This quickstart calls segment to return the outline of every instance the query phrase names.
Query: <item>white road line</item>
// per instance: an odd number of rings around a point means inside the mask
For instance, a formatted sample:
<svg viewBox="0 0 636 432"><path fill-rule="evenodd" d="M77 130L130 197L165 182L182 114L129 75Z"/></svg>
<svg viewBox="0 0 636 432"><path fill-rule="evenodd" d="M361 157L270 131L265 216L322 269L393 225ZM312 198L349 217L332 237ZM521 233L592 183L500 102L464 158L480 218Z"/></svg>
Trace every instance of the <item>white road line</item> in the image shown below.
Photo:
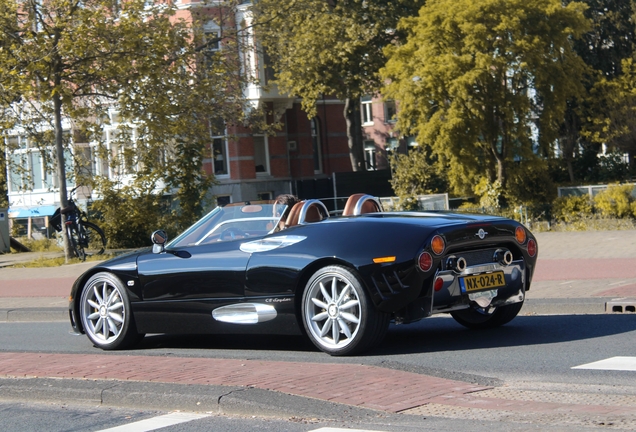
<svg viewBox="0 0 636 432"><path fill-rule="evenodd" d="M335 428L326 427L322 428L309 431L310 432L384 432L382 431L363 430L353 429L349 429Z"/></svg>
<svg viewBox="0 0 636 432"><path fill-rule="evenodd" d="M569 280L571 281L566 281L559 284L559 285L563 285L570 284L576 282L573 280Z"/></svg>
<svg viewBox="0 0 636 432"><path fill-rule="evenodd" d="M169 414L160 416L112 428L102 430L96 432L144 432L151 431L165 427L187 422L207 417L209 417L209 414L183 413L176 412Z"/></svg>
<svg viewBox="0 0 636 432"><path fill-rule="evenodd" d="M578 366L572 367L572 369L581 369L604 370L627 371L636 371L636 357L622 357L618 356Z"/></svg>

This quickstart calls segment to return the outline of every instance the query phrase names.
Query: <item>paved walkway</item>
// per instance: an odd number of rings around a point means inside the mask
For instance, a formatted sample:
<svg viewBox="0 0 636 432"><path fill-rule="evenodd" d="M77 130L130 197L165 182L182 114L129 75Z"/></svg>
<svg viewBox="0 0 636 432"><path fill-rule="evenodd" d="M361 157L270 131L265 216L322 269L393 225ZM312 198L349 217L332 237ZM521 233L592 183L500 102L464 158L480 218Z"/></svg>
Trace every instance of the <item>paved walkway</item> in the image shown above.
<svg viewBox="0 0 636 432"><path fill-rule="evenodd" d="M448 409L462 410L483 419L490 418L495 414L559 416L564 413L577 416L618 416L629 428L636 427L636 394L606 400L592 394L582 393L569 400L565 393L556 395L554 400L533 397L530 392L509 391L412 373L354 364L321 364L315 367L302 363L200 358L169 358L153 356L133 356L96 352L91 355L0 352L0 378L48 377L53 378L129 381L139 382L235 386L262 389L389 412L424 415L448 415ZM554 299L573 303L585 299L636 301L636 231L607 232L538 233L539 260L528 300L548 301ZM0 310L65 309L72 281L94 263L86 263L53 268L30 269L18 268L0 268Z"/></svg>

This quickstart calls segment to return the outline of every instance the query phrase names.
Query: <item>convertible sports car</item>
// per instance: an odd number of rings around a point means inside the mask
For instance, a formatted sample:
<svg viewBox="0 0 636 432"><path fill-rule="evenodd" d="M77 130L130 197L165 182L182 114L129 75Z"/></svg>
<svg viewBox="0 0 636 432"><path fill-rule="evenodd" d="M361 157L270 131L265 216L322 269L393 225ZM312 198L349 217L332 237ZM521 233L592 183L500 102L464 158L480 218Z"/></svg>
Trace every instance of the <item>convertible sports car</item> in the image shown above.
<svg viewBox="0 0 636 432"><path fill-rule="evenodd" d="M408 324L439 313L449 313L459 323L470 328L488 328L502 325L513 319L521 309L532 279L538 252L536 238L517 221L499 217L438 212L383 212L377 199L367 195L357 194L349 197L342 216L332 217L320 200L307 200L292 206L281 230L277 228L285 209L265 201L232 204L216 208L171 242L163 231L152 233L153 248L138 251L98 264L78 278L72 289L69 308L72 327L78 333L85 333L96 346L106 350L128 348L149 333L204 334L218 333L305 334L321 350L332 355L357 354L378 344L384 337L390 323Z"/></svg>

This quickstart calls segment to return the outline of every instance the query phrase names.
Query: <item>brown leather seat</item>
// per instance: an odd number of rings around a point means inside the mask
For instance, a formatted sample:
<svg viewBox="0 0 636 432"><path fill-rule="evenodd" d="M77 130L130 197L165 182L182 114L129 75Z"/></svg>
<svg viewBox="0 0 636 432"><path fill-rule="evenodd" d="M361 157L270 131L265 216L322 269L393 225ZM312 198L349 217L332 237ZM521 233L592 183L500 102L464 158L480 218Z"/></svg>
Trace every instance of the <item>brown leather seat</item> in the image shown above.
<svg viewBox="0 0 636 432"><path fill-rule="evenodd" d="M382 210L381 206L377 198L371 196L366 194L359 193L350 196L347 201L342 215L344 216L361 215L359 214L381 212Z"/></svg>
<svg viewBox="0 0 636 432"><path fill-rule="evenodd" d="M300 213L305 201L300 201L293 206L286 220L285 224L285 228L288 228L292 226L298 225Z"/></svg>
<svg viewBox="0 0 636 432"><path fill-rule="evenodd" d="M309 200L307 201L302 201L294 205L291 210L285 224L285 228L301 224L318 222L327 218L329 215L328 211L323 203L318 200Z"/></svg>

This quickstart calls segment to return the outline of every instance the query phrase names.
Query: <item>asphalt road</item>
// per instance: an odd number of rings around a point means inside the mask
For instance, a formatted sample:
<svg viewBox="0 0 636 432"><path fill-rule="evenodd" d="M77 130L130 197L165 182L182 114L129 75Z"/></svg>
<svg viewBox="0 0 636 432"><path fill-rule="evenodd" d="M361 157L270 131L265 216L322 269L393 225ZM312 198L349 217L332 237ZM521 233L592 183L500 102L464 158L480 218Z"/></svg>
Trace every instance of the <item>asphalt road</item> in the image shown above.
<svg viewBox="0 0 636 432"><path fill-rule="evenodd" d="M392 327L384 343L364 357L334 358L319 352L303 337L271 336L181 336L149 335L135 350L112 353L94 349L85 336L70 336L65 305L69 284L79 267L54 270L0 269L0 312L5 309L4 321L0 315L0 367L4 367L0 385L0 430L96 430L158 417L175 410L209 412L214 415L173 426L166 430L269 430L312 431L325 427L344 427L374 431L421 430L582 430L587 428L636 430L636 371L571 369L578 365L616 357L636 358L636 313L605 313L605 302L622 301L636 305L636 232L550 233L539 239L541 259L521 315L503 328L470 332L448 317L433 317L412 325ZM432 398L405 411L364 407L378 393L388 406L385 390L392 385L396 398L408 402L405 392L419 391ZM195 385L185 383L195 375L201 378L242 376L247 368L258 371L262 361L269 384L241 384L240 380ZM348 396L335 404L328 396L337 394L337 386L348 387ZM379 377L400 372L404 381L383 383ZM143 372L154 367L169 380L160 382ZM425 383L444 380L439 394ZM291 365L308 371L288 376ZM355 402L355 392L363 392L365 403ZM84 366L80 376L71 373L76 366ZM279 378L292 386L281 390ZM304 385L304 391L294 391L294 385ZM375 375L363 374L365 366ZM113 371L104 379L101 371ZM271 414L278 420L263 419ZM32 404L37 400L53 403Z"/></svg>
<svg viewBox="0 0 636 432"><path fill-rule="evenodd" d="M258 336L237 338L230 336L175 336L155 335L147 336L136 350L118 351L116 355L129 354L145 356L168 356L321 363L330 364L361 364L393 368L446 378L472 381L487 385L495 381L534 381L577 384L631 386L636 393L636 375L632 372L620 372L572 370L575 366L617 356L634 356L636 350L630 341L636 340L636 315L574 315L520 316L506 326L494 329L479 331L465 329L450 318L433 318L408 326L392 326L384 343L368 355L342 358L332 357L318 351L302 337L278 336ZM55 322L0 323L0 352L36 352L96 354L110 355L93 347L86 337L69 334L68 324Z"/></svg>

